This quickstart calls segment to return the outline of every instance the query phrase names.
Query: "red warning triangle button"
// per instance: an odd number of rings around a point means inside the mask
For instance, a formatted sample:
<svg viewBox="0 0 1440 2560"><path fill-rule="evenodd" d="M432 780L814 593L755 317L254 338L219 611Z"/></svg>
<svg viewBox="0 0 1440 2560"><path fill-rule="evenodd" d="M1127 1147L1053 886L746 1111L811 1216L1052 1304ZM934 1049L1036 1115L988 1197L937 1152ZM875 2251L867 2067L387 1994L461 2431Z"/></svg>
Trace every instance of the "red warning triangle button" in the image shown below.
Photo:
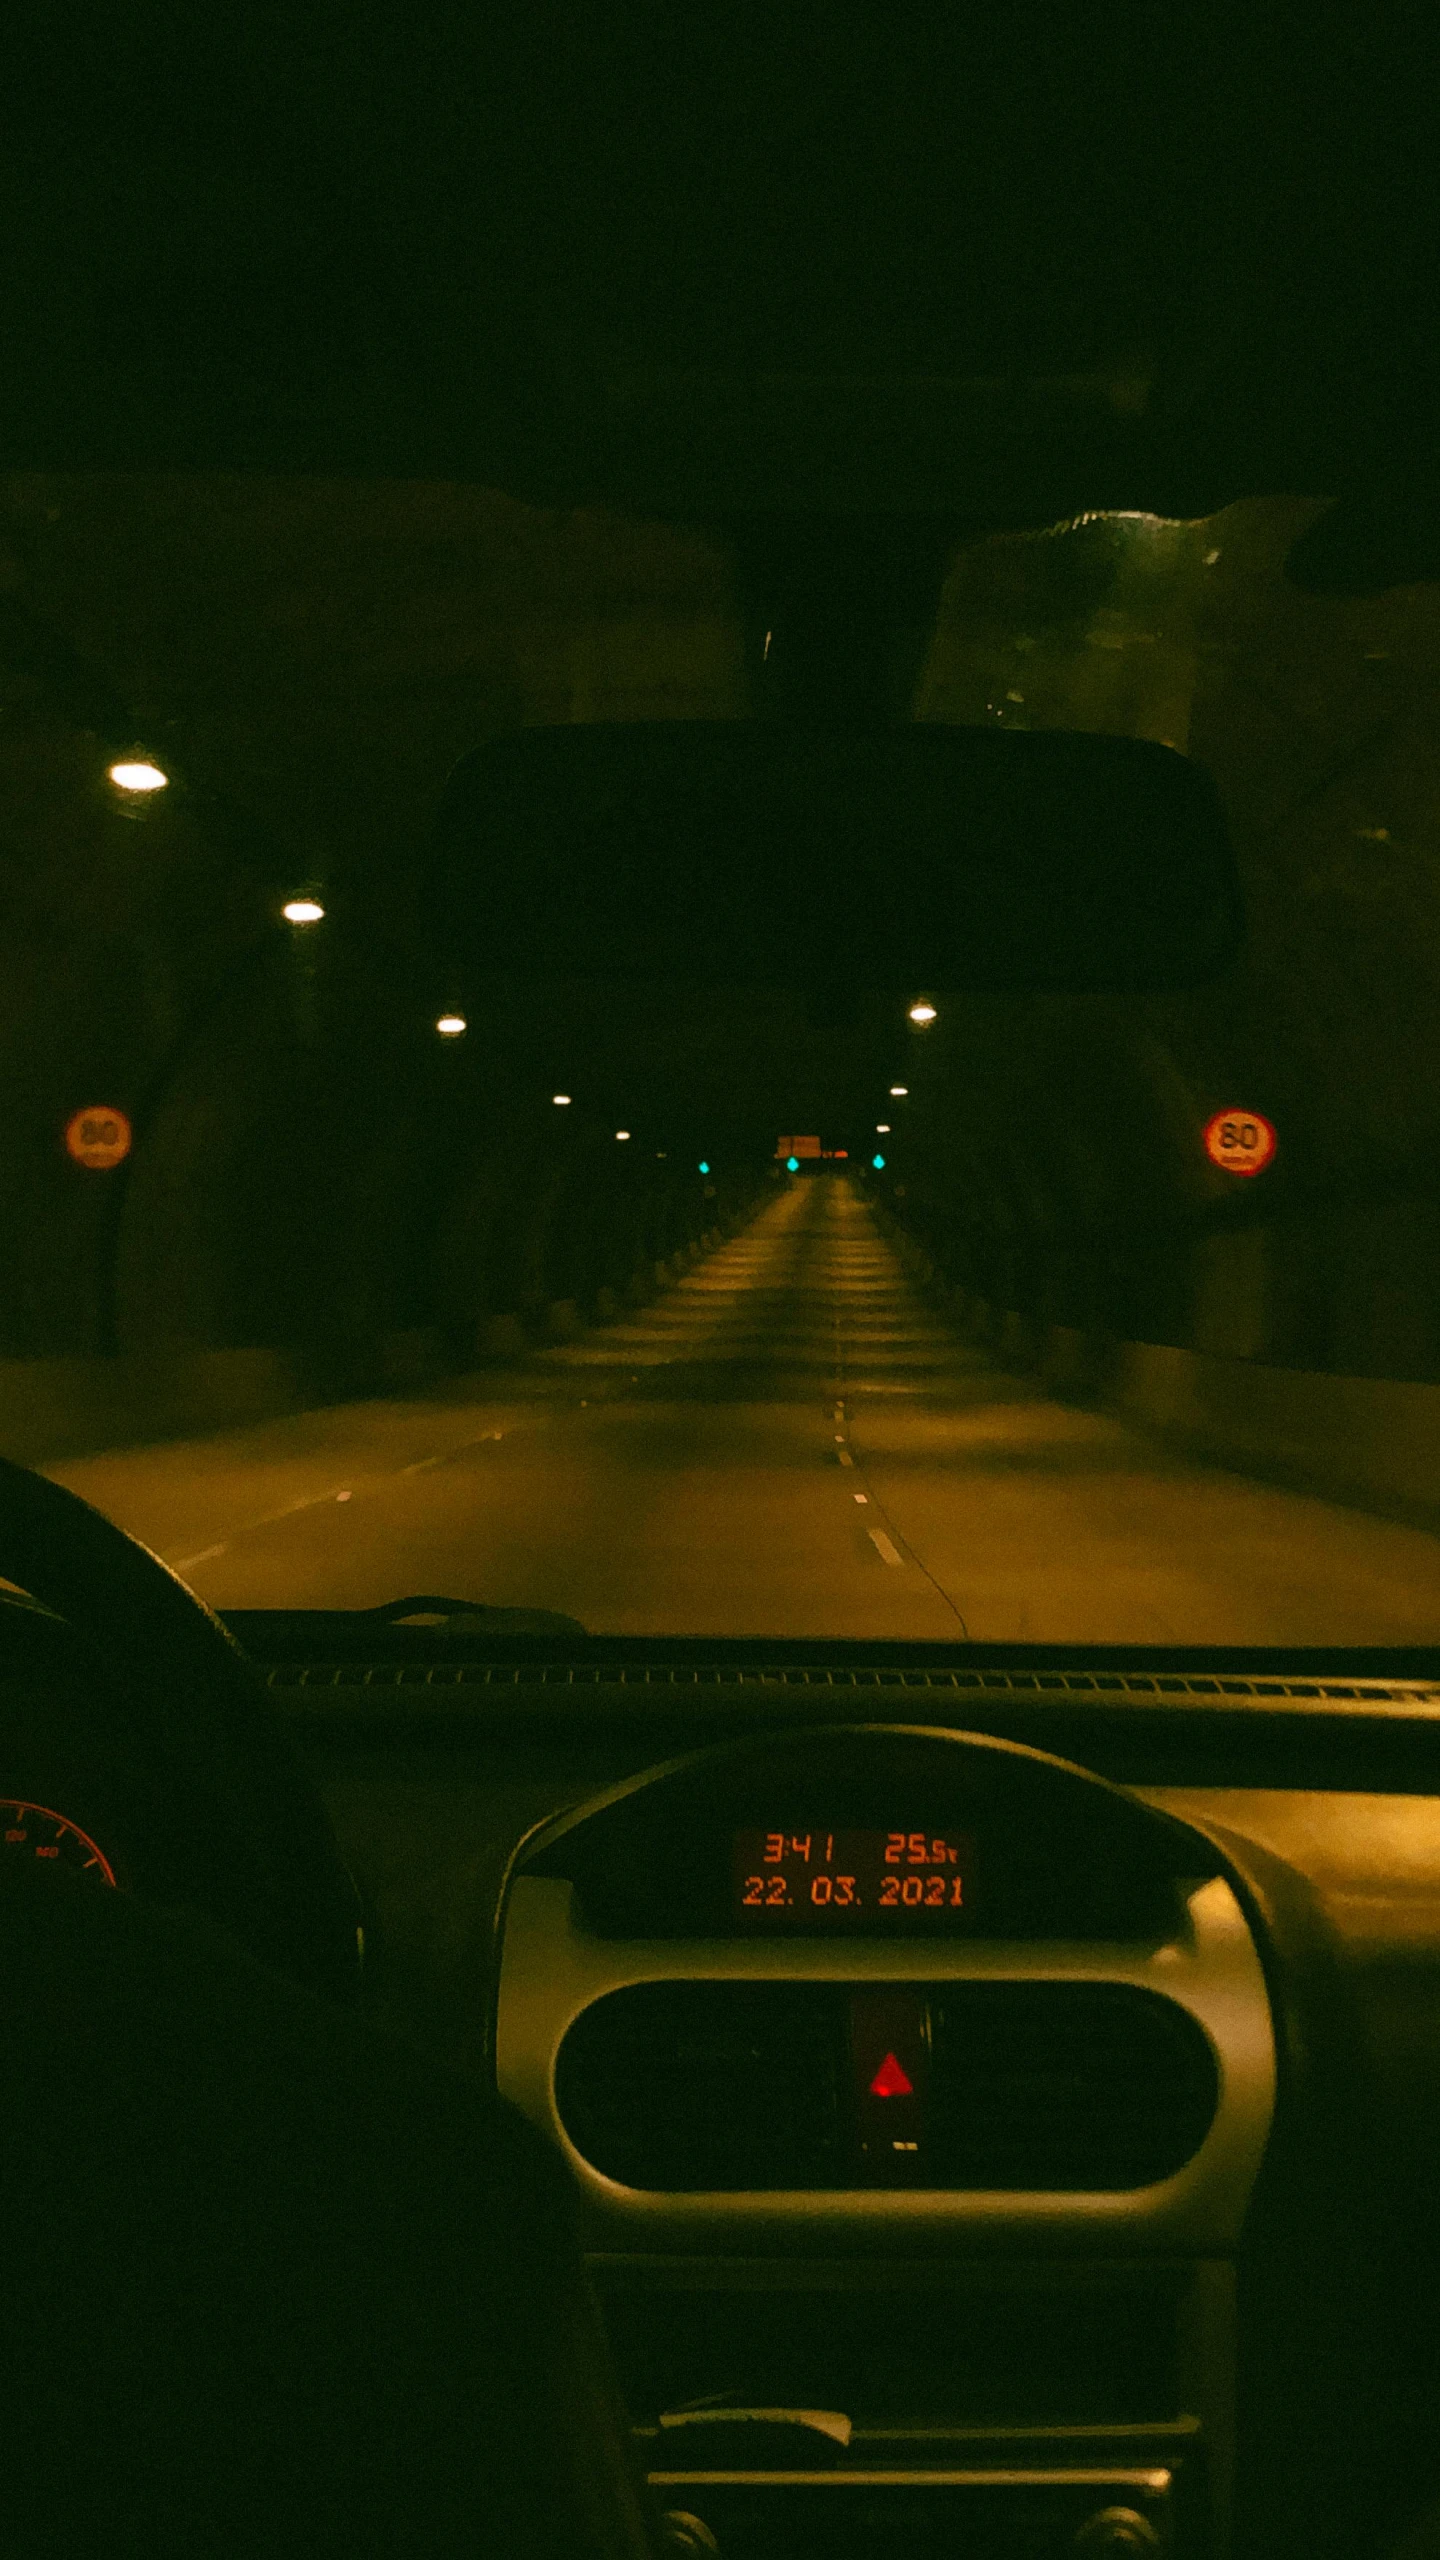
<svg viewBox="0 0 1440 2560"><path fill-rule="evenodd" d="M870 2084L870 2093L882 2098L913 2093L913 2085L894 2053L889 2051Z"/></svg>

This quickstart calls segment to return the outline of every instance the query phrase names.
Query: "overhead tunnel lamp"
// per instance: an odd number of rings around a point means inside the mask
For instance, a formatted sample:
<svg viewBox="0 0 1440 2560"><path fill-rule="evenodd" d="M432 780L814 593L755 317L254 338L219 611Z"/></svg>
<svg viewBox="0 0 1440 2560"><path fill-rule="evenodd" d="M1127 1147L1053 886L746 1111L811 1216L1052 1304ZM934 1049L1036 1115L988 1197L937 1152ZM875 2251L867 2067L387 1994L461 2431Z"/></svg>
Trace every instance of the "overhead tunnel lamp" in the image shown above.
<svg viewBox="0 0 1440 2560"><path fill-rule="evenodd" d="M170 782L170 775L144 748L136 746L114 759L106 768L109 801L116 815L132 821L147 819L163 801Z"/></svg>
<svg viewBox="0 0 1440 2560"><path fill-rule="evenodd" d="M625 1142L630 1139L631 1133L628 1129L620 1129L615 1132L615 1137L617 1142Z"/></svg>
<svg viewBox="0 0 1440 2560"><path fill-rule="evenodd" d="M908 1094L908 1088L903 1085L897 1084L888 1089L893 1099L904 1097Z"/></svg>
<svg viewBox="0 0 1440 2560"><path fill-rule="evenodd" d="M289 900L282 910L285 920L294 925L311 925L324 919L325 907L317 900L308 896Z"/></svg>
<svg viewBox="0 0 1440 2560"><path fill-rule="evenodd" d="M557 1107L567 1107L571 1104L572 1098L568 1093L557 1093L551 1097L553 1105Z"/></svg>
<svg viewBox="0 0 1440 2560"><path fill-rule="evenodd" d="M442 1038L453 1039L463 1036L467 1028L467 1022L463 1015L454 1012L441 1015L436 1021L435 1029Z"/></svg>
<svg viewBox="0 0 1440 2560"><path fill-rule="evenodd" d="M142 809L149 809L163 791L169 791L169 774L145 748L128 748L125 755L118 755L113 765L105 765L105 779L123 808L135 818Z"/></svg>
<svg viewBox="0 0 1440 2560"><path fill-rule="evenodd" d="M891 1133L891 1124L876 1124L876 1135L883 1135Z"/></svg>
<svg viewBox="0 0 1440 2560"><path fill-rule="evenodd" d="M115 791L134 791L142 798L153 791L167 791L170 776L149 760L149 755L120 755L110 767L110 779L115 785Z"/></svg>
<svg viewBox="0 0 1440 2560"><path fill-rule="evenodd" d="M937 1019L936 1008L927 1001L922 999L912 1004L908 1009L908 1019L919 1028L925 1026Z"/></svg>

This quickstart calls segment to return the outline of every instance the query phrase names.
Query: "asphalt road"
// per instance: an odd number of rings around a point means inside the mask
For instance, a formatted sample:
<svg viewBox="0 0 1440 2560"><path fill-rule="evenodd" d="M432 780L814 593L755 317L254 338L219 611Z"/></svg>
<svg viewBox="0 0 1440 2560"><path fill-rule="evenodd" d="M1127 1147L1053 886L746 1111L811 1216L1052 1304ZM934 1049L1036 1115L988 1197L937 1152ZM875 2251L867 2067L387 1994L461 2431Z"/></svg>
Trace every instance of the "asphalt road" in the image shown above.
<svg viewBox="0 0 1440 2560"><path fill-rule="evenodd" d="M192 1440L57 1464L48 1469L153 1546L216 1607L364 1607L419 1591L569 1613L593 1631L1154 1643L1401 1644L1440 1636L1440 1542L1419 1531L1167 1454L1115 1419L1059 1405L964 1342L919 1297L857 1196L840 1180L799 1181L653 1306L566 1346L406 1399L368 1400Z"/></svg>

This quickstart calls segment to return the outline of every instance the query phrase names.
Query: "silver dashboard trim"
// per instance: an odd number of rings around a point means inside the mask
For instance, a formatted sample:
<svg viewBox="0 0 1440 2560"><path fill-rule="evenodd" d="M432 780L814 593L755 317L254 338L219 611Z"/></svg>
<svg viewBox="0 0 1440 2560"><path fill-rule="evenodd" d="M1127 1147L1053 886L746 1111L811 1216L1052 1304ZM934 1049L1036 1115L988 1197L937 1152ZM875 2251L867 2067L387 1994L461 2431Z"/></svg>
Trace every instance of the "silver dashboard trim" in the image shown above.
<svg viewBox="0 0 1440 2560"><path fill-rule="evenodd" d="M499 2090L545 2134L567 2160L579 2192L585 2248L786 2252L793 2248L927 2253L949 2242L968 2250L993 2241L1012 2251L1224 2255L1235 2249L1274 2116L1276 2077L1274 2034L1263 1969L1241 1907L1223 1877L1197 1883L1186 1891L1186 1921L1169 1942L1152 1946L978 1942L616 1941L586 1931L568 1880L520 1875L512 1885L501 1948L494 2063ZM1221 2083L1216 2119L1199 2151L1174 2177L1137 2190L1099 2194L855 2190L669 2193L628 2188L600 2174L575 2150L558 2118L555 2065L564 2034L585 2009L612 1990L669 1980L886 1981L1016 1980L1112 1982L1160 1992L1191 2012L1211 2042Z"/></svg>
<svg viewBox="0 0 1440 2560"><path fill-rule="evenodd" d="M742 2488L908 2489L1125 2488L1157 2496L1167 2495L1173 2485L1173 2473L1165 2468L1033 2467L951 2470L829 2469L820 2471L700 2470L653 2470L646 2474L652 2487L724 2485Z"/></svg>

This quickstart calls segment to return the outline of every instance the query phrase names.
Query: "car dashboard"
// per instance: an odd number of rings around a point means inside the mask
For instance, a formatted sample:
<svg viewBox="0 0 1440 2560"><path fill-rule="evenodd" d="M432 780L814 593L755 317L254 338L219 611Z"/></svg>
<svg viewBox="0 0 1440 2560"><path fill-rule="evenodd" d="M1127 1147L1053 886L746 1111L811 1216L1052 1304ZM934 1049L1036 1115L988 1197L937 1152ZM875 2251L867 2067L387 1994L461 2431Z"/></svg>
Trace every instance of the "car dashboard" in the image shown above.
<svg viewBox="0 0 1440 2560"><path fill-rule="evenodd" d="M830 2560L896 2535L917 2555L1164 2551L1210 2560L1299 2552L1380 2553L1437 2491L1435 2108L1440 2092L1440 1679L1426 1662L1092 1652L491 1636L306 1612L231 1617L323 1797L365 1905L365 2001L424 2049L489 2079L563 2154L577 2190L583 2242L636 2439L678 2548L740 2560ZM35 1620L5 1629L6 1794L65 1823L132 1891L183 1894L204 1871L203 1822L96 1717Z"/></svg>

